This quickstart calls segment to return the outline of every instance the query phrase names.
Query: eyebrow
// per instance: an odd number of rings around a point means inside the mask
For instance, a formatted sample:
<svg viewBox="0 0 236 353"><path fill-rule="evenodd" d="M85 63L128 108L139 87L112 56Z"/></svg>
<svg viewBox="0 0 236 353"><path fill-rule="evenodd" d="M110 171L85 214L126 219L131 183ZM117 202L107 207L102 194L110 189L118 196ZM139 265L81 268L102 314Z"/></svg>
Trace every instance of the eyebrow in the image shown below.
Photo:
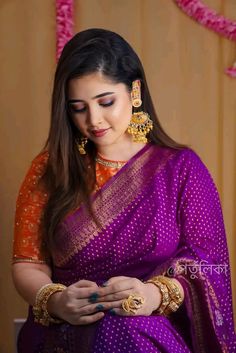
<svg viewBox="0 0 236 353"><path fill-rule="evenodd" d="M106 92L99 94L91 98L94 99L106 96L112 94L116 93L114 92ZM72 99L68 100L69 103L84 102L83 100L79 99Z"/></svg>

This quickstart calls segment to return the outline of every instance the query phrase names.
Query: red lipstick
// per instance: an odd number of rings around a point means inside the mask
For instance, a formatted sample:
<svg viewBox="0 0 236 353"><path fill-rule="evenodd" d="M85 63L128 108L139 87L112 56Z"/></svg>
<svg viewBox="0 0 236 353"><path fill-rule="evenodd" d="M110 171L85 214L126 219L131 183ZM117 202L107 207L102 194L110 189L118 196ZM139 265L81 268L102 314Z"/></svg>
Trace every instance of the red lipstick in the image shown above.
<svg viewBox="0 0 236 353"><path fill-rule="evenodd" d="M92 133L95 137L101 137L105 135L109 129L110 128L106 129L93 130Z"/></svg>

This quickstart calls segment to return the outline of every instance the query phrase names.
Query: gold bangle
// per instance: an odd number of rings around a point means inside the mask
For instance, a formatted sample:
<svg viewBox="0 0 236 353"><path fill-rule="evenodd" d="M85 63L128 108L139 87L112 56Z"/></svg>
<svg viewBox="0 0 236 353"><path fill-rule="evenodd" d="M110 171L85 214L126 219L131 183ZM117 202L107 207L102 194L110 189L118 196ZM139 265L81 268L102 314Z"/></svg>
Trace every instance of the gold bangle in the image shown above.
<svg viewBox="0 0 236 353"><path fill-rule="evenodd" d="M171 300L170 302L165 309L164 314L167 316L173 312L176 312L179 308L183 302L183 298L181 294L179 286L170 278L163 276L159 276L157 277L159 281L167 286Z"/></svg>
<svg viewBox="0 0 236 353"><path fill-rule="evenodd" d="M183 298L181 294L179 286L170 278L163 276L158 276L157 279L162 283L166 285L169 291L169 294L171 298L176 304L180 306L182 304L183 300Z"/></svg>
<svg viewBox="0 0 236 353"><path fill-rule="evenodd" d="M45 326L48 326L50 322L51 323L59 323L63 322L62 320L51 317L47 310L47 305L48 301L52 294L63 291L67 287L61 284L52 283L48 284L47 284L40 288L36 295L35 303L33 307L33 311L35 318L34 317L35 322L39 323Z"/></svg>
<svg viewBox="0 0 236 353"><path fill-rule="evenodd" d="M175 312L179 309L180 305L176 304L176 302L172 301L171 301L165 310L164 314L167 316L174 312Z"/></svg>
<svg viewBox="0 0 236 353"><path fill-rule="evenodd" d="M171 300L169 293L168 288L165 284L161 283L157 278L158 277L154 277L145 282L146 283L152 283L157 287L158 287L161 293L162 298L161 301L160 305L154 312L154 313L156 312L160 314L164 314L165 309L166 309L169 304Z"/></svg>

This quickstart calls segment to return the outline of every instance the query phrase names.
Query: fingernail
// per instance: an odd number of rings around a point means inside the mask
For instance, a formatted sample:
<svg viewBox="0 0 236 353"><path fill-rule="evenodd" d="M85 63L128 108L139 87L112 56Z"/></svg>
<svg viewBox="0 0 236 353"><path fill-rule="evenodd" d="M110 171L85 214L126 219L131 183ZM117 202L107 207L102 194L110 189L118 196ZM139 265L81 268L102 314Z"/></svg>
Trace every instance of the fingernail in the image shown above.
<svg viewBox="0 0 236 353"><path fill-rule="evenodd" d="M115 310L114 309L110 309L108 312L112 315L115 316L116 314Z"/></svg>
<svg viewBox="0 0 236 353"><path fill-rule="evenodd" d="M102 311L104 308L105 307L101 304L98 304L96 307L96 308L98 311Z"/></svg>
<svg viewBox="0 0 236 353"><path fill-rule="evenodd" d="M94 293L93 293L89 296L88 301L91 303L95 303L97 300L99 296L96 292Z"/></svg>

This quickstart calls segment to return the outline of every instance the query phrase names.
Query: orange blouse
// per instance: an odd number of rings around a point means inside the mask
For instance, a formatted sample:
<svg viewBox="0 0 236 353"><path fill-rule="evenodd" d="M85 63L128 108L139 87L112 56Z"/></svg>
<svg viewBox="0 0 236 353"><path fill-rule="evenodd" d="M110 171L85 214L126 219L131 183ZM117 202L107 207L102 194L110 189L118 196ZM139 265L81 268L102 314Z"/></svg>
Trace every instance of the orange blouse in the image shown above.
<svg viewBox="0 0 236 353"><path fill-rule="evenodd" d="M42 213L48 199L48 193L40 185L40 179L44 173L47 163L49 155L47 151L40 154L34 159L28 172L20 188L19 194L17 199L16 208L14 232L13 251L13 263L18 262L22 262L45 263L45 260L40 252L40 235L39 228L42 216ZM96 191L102 187L126 162L113 162L99 156L96 163Z"/></svg>

